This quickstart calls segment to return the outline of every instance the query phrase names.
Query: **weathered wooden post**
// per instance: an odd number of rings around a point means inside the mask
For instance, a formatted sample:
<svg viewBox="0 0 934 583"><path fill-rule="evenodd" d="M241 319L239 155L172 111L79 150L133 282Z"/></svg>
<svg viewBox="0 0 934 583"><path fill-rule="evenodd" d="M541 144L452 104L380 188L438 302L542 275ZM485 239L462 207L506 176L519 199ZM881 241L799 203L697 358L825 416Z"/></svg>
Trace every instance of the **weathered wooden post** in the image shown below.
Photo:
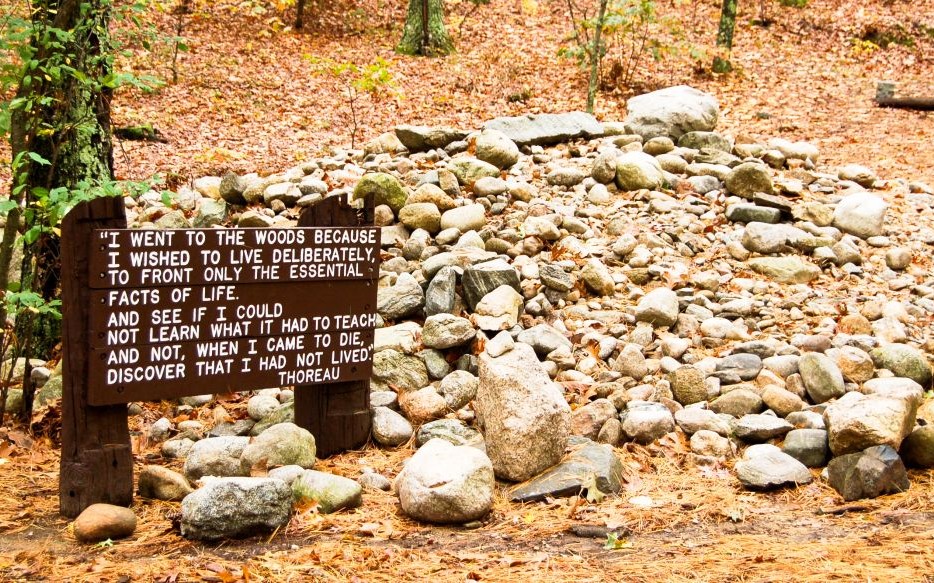
<svg viewBox="0 0 934 583"><path fill-rule="evenodd" d="M315 437L318 457L324 457L343 451L360 447L369 439L371 427L371 414L369 405L370 381L368 377L364 380L313 386L295 386L295 423L309 430ZM341 197L328 197L307 208L299 218L299 226L372 226L374 218L374 198L371 194L365 199L363 208L359 210L352 207ZM370 300L365 310L376 312L377 284L375 278L365 282Z"/></svg>
<svg viewBox="0 0 934 583"><path fill-rule="evenodd" d="M90 285L89 261L90 245L99 244L90 237L95 229L126 228L126 223L123 198L98 198L77 206L63 220L61 262L63 294L63 386L62 409L62 447L60 467L60 514L73 518L91 504L100 502L129 506L132 501L132 457L127 420L126 404L95 406L89 404L88 393Z"/></svg>

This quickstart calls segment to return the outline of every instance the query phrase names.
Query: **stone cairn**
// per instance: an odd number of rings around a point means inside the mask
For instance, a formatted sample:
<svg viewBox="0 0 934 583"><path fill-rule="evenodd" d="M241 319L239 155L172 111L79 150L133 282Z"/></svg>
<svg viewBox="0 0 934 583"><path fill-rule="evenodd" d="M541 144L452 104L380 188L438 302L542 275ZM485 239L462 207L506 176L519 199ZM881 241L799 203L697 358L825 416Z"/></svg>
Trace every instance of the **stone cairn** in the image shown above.
<svg viewBox="0 0 934 583"><path fill-rule="evenodd" d="M919 182L880 180L865 166L822 169L815 145L778 139L759 142L717 134L718 105L714 97L683 85L632 98L625 122L601 122L582 112L494 119L475 132L443 127L399 126L356 151L339 152L275 175L205 177L178 191L168 207L155 191L127 202L130 223L142 227L293 226L301 208L325 196L375 194L383 247L372 385L373 438L379 446L418 448L394 480L371 470L347 478L316 471L314 436L292 424L291 390L275 388L258 391L248 400L249 419L214 425L159 419L148 431L166 458L185 458L184 475L151 465L140 475L140 495L181 502L183 536L213 540L271 530L287 521L292 505L314 500L322 513L361 505L364 488L394 490L404 514L435 524L479 521L491 510L496 479L508 483L510 500L528 501L598 490L605 495L620 491L622 467L614 447L630 441L648 445L672 432L684 432L697 465L727 464L744 488L760 490L827 480L846 501L908 489L905 466L934 467L934 405L923 397L932 383L930 319L934 311L934 279L924 267L934 240L934 190ZM180 409L208 404L206 396L184 399ZM271 469L266 477L249 477L257 462Z"/></svg>

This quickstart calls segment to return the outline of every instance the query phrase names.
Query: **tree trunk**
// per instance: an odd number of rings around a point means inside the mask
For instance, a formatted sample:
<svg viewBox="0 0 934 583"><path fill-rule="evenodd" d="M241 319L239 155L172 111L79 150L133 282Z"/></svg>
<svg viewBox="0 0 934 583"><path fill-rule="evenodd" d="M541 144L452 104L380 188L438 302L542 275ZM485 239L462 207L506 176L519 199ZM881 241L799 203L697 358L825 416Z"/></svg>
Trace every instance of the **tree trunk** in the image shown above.
<svg viewBox="0 0 934 583"><path fill-rule="evenodd" d="M112 180L113 170L110 105L112 89L112 49L109 36L110 4L107 0L36 0L33 4L32 44L36 68L24 71L17 93L34 104L31 109L15 109L11 116L11 148L14 161L18 155L25 161L16 171L13 185L26 185L20 195L25 210L19 218L24 233L39 225L44 229L34 241L23 238L22 291L34 291L48 301L58 297L60 277L59 237L53 231L61 217L62 203L49 197L49 191L65 188L69 193L90 188ZM18 342L16 357L49 359L60 337L60 321L50 313L40 313L30 317L17 318L14 338L29 342ZM27 380L24 384L24 415L30 414L32 388ZM14 243L4 236L3 247ZM1 258L9 251L5 248L0 251ZM62 63L75 70L72 74ZM40 157L48 163L36 162Z"/></svg>
<svg viewBox="0 0 934 583"><path fill-rule="evenodd" d="M444 17L443 0L409 0L408 11L402 39L396 48L397 52L410 55L434 56L450 54L455 50L444 24Z"/></svg>
<svg viewBox="0 0 934 583"><path fill-rule="evenodd" d="M599 14L590 56L590 75L588 88L586 112L592 114L598 85L598 74L600 61L602 60L602 48L601 44L602 30L605 20L606 11L608 0L601 0L599 8Z"/></svg>
<svg viewBox="0 0 934 583"><path fill-rule="evenodd" d="M737 0L723 0L722 8L717 37L717 46L725 50L728 58L723 58L719 56L715 57L713 66L713 70L718 73L727 73L733 70L728 56L732 48L734 31L737 12Z"/></svg>

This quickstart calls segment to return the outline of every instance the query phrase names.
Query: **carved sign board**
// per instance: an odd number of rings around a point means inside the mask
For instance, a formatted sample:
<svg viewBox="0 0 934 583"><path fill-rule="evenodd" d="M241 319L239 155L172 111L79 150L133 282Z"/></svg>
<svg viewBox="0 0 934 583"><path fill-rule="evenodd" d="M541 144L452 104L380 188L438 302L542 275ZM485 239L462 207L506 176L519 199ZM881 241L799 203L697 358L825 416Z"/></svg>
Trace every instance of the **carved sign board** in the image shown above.
<svg viewBox="0 0 934 583"><path fill-rule="evenodd" d="M270 387L365 380L371 373L379 242L378 229L371 227L311 227L305 228L261 229L94 230L89 260L91 294L89 321L89 403L101 405Z"/></svg>

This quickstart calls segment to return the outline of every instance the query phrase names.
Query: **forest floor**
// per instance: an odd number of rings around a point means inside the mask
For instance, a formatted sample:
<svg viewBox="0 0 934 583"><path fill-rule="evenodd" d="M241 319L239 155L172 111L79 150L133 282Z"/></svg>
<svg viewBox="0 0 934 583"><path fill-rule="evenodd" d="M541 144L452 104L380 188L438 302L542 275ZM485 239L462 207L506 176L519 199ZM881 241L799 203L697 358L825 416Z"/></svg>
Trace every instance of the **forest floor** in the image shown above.
<svg viewBox="0 0 934 583"><path fill-rule="evenodd" d="M934 475L930 472L912 472L909 492L846 505L822 482L769 494L743 491L728 469L690 468L685 444L674 440L649 448L628 446L620 450L628 469L627 490L596 505L575 499L525 505L508 504L503 490L491 515L476 529L431 527L403 518L393 495L368 492L362 509L325 516L310 512L295 515L286 529L264 539L210 545L182 540L172 523L178 505L136 499L134 507L141 524L132 539L94 546L78 545L57 510L58 452L55 410L40 412L42 428L33 439L14 426L0 438L0 580L97 581L414 581L511 581L533 577L543 581L931 581L934 567ZM470 13L471 2L446 2L458 53L442 59L404 58L393 52L405 14L402 0L310 1L303 32L282 27L293 15L267 7L264 15L246 14L261 5L215 3L186 18L181 33L190 47L177 61L178 80L150 93L122 91L113 102L116 125L153 124L168 142L119 142L116 158L118 177L139 180L160 172L174 184L225 171L272 173L349 143L354 122L342 81L329 72L324 60L363 66L384 58L398 88L375 100L364 94L355 102L358 145L401 122L474 128L494 116L584 109L586 84L583 72L557 54L571 28L565 1L495 1ZM877 79L897 81L900 94L934 97L934 0L812 0L801 10L766 1L741 3L733 57L736 71L726 77L709 74L710 55L695 61L690 52L712 46L720 2L658 2L660 14L678 17L683 34L678 53L660 62L644 58L628 87L605 91L598 96L596 115L603 120L623 120L628 96L681 82L712 92L721 103L721 132L766 140L772 136L818 144L826 166L857 162L874 168L883 179L922 179L934 184L934 118L929 113L877 108L872 101ZM319 469L355 476L364 464L393 477L411 451L370 448L322 460ZM134 52L126 61L160 78L171 78L171 44L162 40L152 53ZM139 435L171 406L151 402L133 422ZM620 541L574 536L568 529L580 524L606 526ZM134 439L138 468L154 459L156 448ZM176 21L167 13L154 19L163 34L174 34ZM864 39L886 37L901 39L882 49ZM245 406L240 401L225 405L234 413Z"/></svg>

